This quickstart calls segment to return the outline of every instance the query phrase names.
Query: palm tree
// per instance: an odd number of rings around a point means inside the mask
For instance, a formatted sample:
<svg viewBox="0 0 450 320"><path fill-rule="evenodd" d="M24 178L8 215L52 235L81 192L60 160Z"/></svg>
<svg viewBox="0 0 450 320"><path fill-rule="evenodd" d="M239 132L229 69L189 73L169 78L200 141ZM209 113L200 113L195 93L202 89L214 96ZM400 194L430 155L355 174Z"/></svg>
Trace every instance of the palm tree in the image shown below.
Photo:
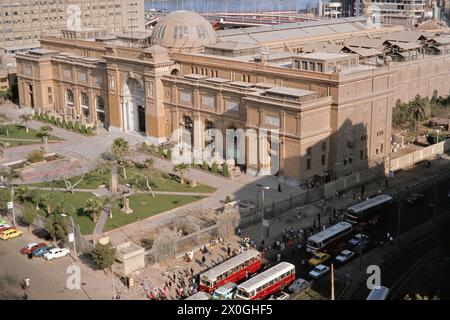
<svg viewBox="0 0 450 320"><path fill-rule="evenodd" d="M184 179L184 175L185 173L188 169L188 165L184 163L182 163L177 165L173 168L175 172L179 173L180 177L180 184L184 184L185 183Z"/></svg>
<svg viewBox="0 0 450 320"><path fill-rule="evenodd" d="M41 138L43 143L45 144L45 148L47 151L48 147L48 139L51 135L51 133L53 130L53 128L49 125L45 125L40 128L40 132L36 135Z"/></svg>
<svg viewBox="0 0 450 320"><path fill-rule="evenodd" d="M118 164L122 166L123 170L123 175L124 179L127 179L126 170L126 159L130 151L130 148L128 143L125 139L121 138L116 138L113 142L111 146L111 153L116 157Z"/></svg>
<svg viewBox="0 0 450 320"><path fill-rule="evenodd" d="M45 207L48 215L50 215L52 212L52 204L53 198L51 194L49 193L46 193L42 194L39 200L39 203Z"/></svg>
<svg viewBox="0 0 450 320"><path fill-rule="evenodd" d="M413 101L409 102L407 111L410 117L414 120L415 130L415 139L414 143L418 141L419 127L419 123L427 118L430 112L430 103L428 99L427 98L423 98L418 95L417 95Z"/></svg>
<svg viewBox="0 0 450 320"><path fill-rule="evenodd" d="M92 219L94 223L97 223L98 218L97 216L101 211L104 207L104 200L96 197L91 197L93 198L89 198L86 202L86 206L84 210L86 212L91 214L92 215Z"/></svg>
<svg viewBox="0 0 450 320"><path fill-rule="evenodd" d="M29 132L28 123L32 120L33 116L30 114L24 114L20 115L20 118L22 122L25 126L27 134Z"/></svg>

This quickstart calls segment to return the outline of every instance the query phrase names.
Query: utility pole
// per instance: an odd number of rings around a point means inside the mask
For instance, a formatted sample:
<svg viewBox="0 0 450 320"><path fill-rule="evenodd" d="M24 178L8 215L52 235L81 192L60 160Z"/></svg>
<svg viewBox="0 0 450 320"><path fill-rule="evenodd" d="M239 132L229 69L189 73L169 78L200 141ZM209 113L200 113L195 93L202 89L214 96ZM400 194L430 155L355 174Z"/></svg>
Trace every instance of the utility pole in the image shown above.
<svg viewBox="0 0 450 320"><path fill-rule="evenodd" d="M331 300L335 300L335 296L334 283L334 264L331 264Z"/></svg>

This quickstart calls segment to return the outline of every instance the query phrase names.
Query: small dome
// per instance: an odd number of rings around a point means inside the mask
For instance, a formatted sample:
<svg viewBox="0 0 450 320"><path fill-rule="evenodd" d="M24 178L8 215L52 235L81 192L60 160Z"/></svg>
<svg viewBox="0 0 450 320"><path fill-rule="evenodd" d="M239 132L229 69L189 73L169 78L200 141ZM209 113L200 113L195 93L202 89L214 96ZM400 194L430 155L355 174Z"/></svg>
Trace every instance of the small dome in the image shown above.
<svg viewBox="0 0 450 320"><path fill-rule="evenodd" d="M209 22L199 14L189 11L182 10L172 12L160 19L152 31L151 41L153 45L159 45L170 49L187 50L189 51L207 45L213 44L217 42L217 35Z"/></svg>

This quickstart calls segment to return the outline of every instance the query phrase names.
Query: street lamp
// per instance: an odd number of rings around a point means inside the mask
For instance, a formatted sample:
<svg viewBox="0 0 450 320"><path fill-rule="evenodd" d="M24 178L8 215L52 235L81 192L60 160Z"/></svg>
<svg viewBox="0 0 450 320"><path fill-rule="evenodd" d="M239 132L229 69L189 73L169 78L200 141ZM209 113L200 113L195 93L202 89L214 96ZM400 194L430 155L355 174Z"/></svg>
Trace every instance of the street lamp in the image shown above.
<svg viewBox="0 0 450 320"><path fill-rule="evenodd" d="M61 216L66 218L69 217L72 225L73 243L74 257L75 262L77 259L76 245L75 232L75 225L73 219L71 215L67 215L63 213L62 212ZM69 243L70 241L70 236L69 238Z"/></svg>
<svg viewBox="0 0 450 320"><path fill-rule="evenodd" d="M268 186L264 186L260 184L257 184L258 191L261 191L261 216L262 220L261 233L261 241L265 240L264 239L264 223L265 225L264 216L264 192L265 190L269 190L271 188ZM267 226L268 228L268 225Z"/></svg>
<svg viewBox="0 0 450 320"><path fill-rule="evenodd" d="M0 186L1 189L8 189L9 193L10 191L11 202L10 200L11 205L13 220L12 222L14 227L16 224L15 216L14 199L14 186L10 185L12 186L9 188L8 187L3 185L4 186Z"/></svg>

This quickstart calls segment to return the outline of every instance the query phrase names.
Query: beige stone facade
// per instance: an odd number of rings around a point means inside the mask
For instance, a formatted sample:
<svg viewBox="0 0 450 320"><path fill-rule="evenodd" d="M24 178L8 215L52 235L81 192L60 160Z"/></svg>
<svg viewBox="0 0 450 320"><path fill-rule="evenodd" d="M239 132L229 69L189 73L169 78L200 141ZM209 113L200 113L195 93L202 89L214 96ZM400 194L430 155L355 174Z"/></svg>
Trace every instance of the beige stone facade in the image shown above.
<svg viewBox="0 0 450 320"><path fill-rule="evenodd" d="M144 136L150 144L185 141L203 155L212 155L223 146L223 157L218 160L232 165L241 164L248 174L256 175L277 173L295 181L324 181L349 174L387 161L390 151L392 109L397 100L408 101L417 94L447 96L450 89L450 54L434 49L432 54L411 55L401 51L390 52L388 47L382 55L367 62L361 62L363 57L353 53L324 51L294 52L290 45L280 48L270 49L271 38L256 52L249 43L232 44L238 37L224 39L212 44L201 37L206 37L201 27L183 33L183 12L176 12L174 21L181 22L160 25L156 30L171 29L170 36L186 36L187 52L180 47L165 47L155 44L146 48L121 46L116 43L97 42L46 37L42 39L42 49L17 55L20 101L22 106L32 107L41 112L47 112L116 130L131 132ZM342 33L330 31L323 43L333 43L335 49L343 40ZM400 31L389 28L385 29L365 30L366 35L380 40L380 34ZM324 30L349 30L354 26L343 20L343 25L325 25ZM299 37L289 41L299 48L310 42ZM223 133L223 144L210 131L214 128ZM258 29L249 34L254 38L265 30ZM393 61L390 56L395 54L404 58ZM226 135L227 129L231 134L242 131L245 135ZM189 142L186 132L193 134ZM353 44L356 38L349 36ZM427 45L422 41L420 49ZM176 132L183 127L185 132ZM324 33L318 39L325 39Z"/></svg>

